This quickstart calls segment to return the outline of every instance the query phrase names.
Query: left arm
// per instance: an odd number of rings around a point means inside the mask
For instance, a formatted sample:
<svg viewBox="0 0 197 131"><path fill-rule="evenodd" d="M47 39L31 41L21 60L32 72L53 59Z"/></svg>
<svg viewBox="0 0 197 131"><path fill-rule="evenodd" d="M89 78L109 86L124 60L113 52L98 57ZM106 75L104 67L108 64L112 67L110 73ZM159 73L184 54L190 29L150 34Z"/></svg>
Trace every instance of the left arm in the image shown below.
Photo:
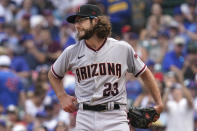
<svg viewBox="0 0 197 131"><path fill-rule="evenodd" d="M147 68L143 73L142 75L141 73L141 77L144 83L144 85L146 85L150 92L156 104L156 106L154 107L159 114L162 112L164 107L163 106L162 100L161 98L160 91L158 87L155 79L153 75L149 69Z"/></svg>
<svg viewBox="0 0 197 131"><path fill-rule="evenodd" d="M193 108L194 104L193 106L193 98L190 92L187 88L187 86L186 88L183 84L182 86L182 90L184 95L188 102L189 107L192 108Z"/></svg>

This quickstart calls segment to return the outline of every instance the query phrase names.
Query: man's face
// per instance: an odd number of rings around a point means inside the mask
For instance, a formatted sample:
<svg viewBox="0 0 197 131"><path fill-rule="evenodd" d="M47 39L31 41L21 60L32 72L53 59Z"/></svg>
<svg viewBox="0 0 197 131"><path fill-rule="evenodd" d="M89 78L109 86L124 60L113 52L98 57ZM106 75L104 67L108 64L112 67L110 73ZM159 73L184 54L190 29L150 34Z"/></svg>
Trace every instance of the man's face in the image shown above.
<svg viewBox="0 0 197 131"><path fill-rule="evenodd" d="M181 54L184 48L184 45L182 44L179 44L175 45L175 50L177 54Z"/></svg>
<svg viewBox="0 0 197 131"><path fill-rule="evenodd" d="M174 99L178 101L182 99L183 97L182 90L178 88L179 89L175 88L172 92L172 95Z"/></svg>
<svg viewBox="0 0 197 131"><path fill-rule="evenodd" d="M93 36L94 32L95 25L92 25L94 24L90 21L89 17L77 17L75 21L75 27L77 31L77 36L78 40L87 39L91 38Z"/></svg>

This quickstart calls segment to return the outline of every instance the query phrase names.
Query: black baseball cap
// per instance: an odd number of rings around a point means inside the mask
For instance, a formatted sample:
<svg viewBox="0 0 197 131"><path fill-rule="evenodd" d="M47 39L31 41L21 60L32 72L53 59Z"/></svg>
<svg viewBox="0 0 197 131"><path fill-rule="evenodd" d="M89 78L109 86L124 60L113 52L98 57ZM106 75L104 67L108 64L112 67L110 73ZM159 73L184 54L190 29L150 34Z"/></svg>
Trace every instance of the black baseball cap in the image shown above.
<svg viewBox="0 0 197 131"><path fill-rule="evenodd" d="M86 4L81 6L80 6L77 11L76 14L72 15L68 17L67 16L67 20L69 23L73 23L75 22L75 18L78 16L84 17L88 17L92 18L102 15L101 11L96 5Z"/></svg>

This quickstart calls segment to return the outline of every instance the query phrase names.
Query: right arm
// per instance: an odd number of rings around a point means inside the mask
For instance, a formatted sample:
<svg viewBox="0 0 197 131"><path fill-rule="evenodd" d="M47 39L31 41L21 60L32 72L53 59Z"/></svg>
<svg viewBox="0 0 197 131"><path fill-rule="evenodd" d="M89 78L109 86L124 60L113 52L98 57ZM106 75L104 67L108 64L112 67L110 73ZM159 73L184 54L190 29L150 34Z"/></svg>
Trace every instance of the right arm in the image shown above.
<svg viewBox="0 0 197 131"><path fill-rule="evenodd" d="M193 108L193 98L190 92L187 88L187 86L186 88L183 84L182 86L182 90L184 95L188 102L189 107L192 108Z"/></svg>
<svg viewBox="0 0 197 131"><path fill-rule="evenodd" d="M58 78L56 78L53 74L51 70L48 73L48 77L53 89L54 89L56 95L59 100L60 103L62 108L67 112L71 113L76 111L76 105L75 107L76 99L76 98L67 94L64 89L62 80Z"/></svg>

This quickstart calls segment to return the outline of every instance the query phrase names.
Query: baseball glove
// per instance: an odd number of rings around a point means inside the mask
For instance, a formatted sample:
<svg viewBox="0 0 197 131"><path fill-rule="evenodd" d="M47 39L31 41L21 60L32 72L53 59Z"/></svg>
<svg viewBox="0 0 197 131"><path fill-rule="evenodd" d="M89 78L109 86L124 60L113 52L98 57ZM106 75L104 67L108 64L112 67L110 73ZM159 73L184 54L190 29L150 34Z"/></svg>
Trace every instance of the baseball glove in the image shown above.
<svg viewBox="0 0 197 131"><path fill-rule="evenodd" d="M158 120L160 115L159 115L153 107L142 108L136 107L131 107L129 110L128 114L128 118L130 122L129 122L133 127L138 128L146 129L150 127L153 121L154 122Z"/></svg>

